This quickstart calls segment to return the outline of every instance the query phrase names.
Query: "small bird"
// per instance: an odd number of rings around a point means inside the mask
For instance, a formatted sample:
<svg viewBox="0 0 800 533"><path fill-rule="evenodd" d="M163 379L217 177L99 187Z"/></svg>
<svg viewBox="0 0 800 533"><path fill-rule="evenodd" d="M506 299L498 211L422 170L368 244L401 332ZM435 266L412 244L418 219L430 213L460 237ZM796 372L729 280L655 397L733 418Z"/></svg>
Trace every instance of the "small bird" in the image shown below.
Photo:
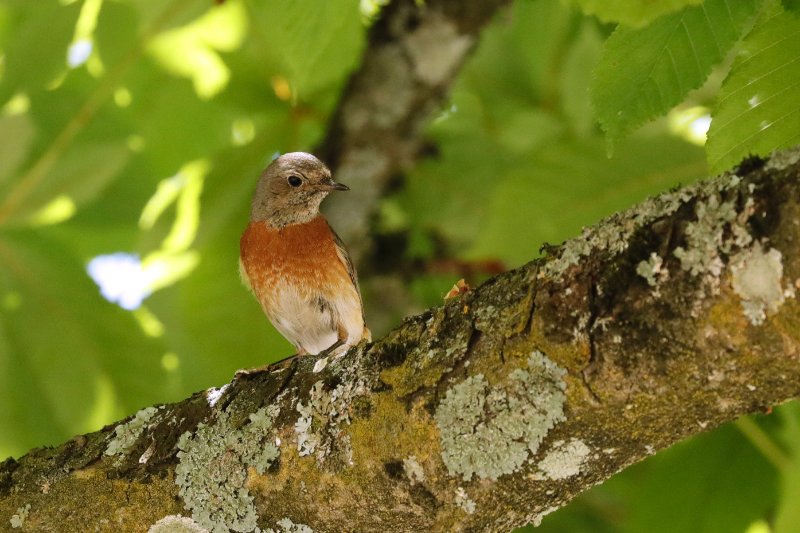
<svg viewBox="0 0 800 533"><path fill-rule="evenodd" d="M243 280L256 297L273 326L296 347L298 355L318 354L329 349L340 355L363 339L370 340L370 332L366 327L356 271L342 242L319 211L320 204L331 191L349 191L346 185L335 182L324 163L311 154L293 151L276 158L262 174L258 182L252 204L249 223L240 240L240 271Z"/></svg>

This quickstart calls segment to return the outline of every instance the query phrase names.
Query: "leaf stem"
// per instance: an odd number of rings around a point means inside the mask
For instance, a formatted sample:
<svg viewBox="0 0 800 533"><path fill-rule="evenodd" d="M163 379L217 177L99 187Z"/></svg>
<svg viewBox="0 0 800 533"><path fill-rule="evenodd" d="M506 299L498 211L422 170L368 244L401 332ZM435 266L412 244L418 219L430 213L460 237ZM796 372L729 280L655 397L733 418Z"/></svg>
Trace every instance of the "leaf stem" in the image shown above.
<svg viewBox="0 0 800 533"><path fill-rule="evenodd" d="M739 430L763 456L781 472L785 472L789 467L791 460L787 455L761 427L749 416L739 417L735 422L735 425Z"/></svg>

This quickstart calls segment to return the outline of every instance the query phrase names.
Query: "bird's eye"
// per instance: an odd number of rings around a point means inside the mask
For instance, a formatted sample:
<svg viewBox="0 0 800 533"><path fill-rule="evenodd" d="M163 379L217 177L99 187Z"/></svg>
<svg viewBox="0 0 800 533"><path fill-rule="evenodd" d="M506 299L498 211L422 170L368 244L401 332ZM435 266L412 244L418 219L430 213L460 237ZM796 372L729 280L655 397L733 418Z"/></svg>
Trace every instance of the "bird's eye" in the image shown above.
<svg viewBox="0 0 800 533"><path fill-rule="evenodd" d="M294 187L298 187L302 184L302 180L299 176L295 175L292 175L287 178L287 180L290 186Z"/></svg>

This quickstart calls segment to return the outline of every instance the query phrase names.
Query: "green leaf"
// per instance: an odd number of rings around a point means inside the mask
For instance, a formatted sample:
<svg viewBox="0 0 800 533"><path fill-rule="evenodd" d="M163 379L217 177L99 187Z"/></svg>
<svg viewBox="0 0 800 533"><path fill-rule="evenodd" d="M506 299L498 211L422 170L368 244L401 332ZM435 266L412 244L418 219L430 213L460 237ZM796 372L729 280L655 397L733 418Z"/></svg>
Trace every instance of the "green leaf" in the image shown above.
<svg viewBox="0 0 800 533"><path fill-rule="evenodd" d="M137 12L130 3L111 2L104 2L98 15L97 24L94 34L94 38L97 50L104 64L108 67L115 67L124 60L126 55L140 45L137 41L137 33L139 29L139 18Z"/></svg>
<svg viewBox="0 0 800 533"><path fill-rule="evenodd" d="M215 3L207 0L170 0L166 2L162 0L126 0L126 2L136 8L139 13L140 27L150 32L157 30L167 30L188 24L209 11L218 7Z"/></svg>
<svg viewBox="0 0 800 533"><path fill-rule="evenodd" d="M146 338L130 314L102 299L97 288L87 276L82 263L66 248L40 231L3 231L0 235L0 371L0 426L14 431L0 431L0 452L18 454L32 446L54 443L76 434L94 430L144 405L168 398L164 386L165 372L158 366L163 348L153 339Z"/></svg>
<svg viewBox="0 0 800 533"><path fill-rule="evenodd" d="M800 522L800 491L800 456L796 456L787 469L783 472L782 489L776 514L775 523L773 533L795 533Z"/></svg>
<svg viewBox="0 0 800 533"><path fill-rule="evenodd" d="M16 206L9 221L17 223L30 221L32 217L36 218L37 211L47 207L57 200L70 205L67 209L71 211L95 198L110 182L124 165L131 154L123 143L88 144L84 143L75 147L49 172L33 191L22 196L21 204ZM19 187L20 181L15 183Z"/></svg>
<svg viewBox="0 0 800 533"><path fill-rule="evenodd" d="M364 32L358 2L351 0L330 0L323 2L315 0L275 0L268 2L256 2L251 4L254 16L254 22L258 27L257 37L263 40L265 46L272 49L281 60L285 74L292 87L294 96L300 95L306 97L311 93L331 83L339 82L346 73L355 66L363 41Z"/></svg>
<svg viewBox="0 0 800 533"><path fill-rule="evenodd" d="M664 114L683 100L690 91L701 86L715 64L720 62L738 39L755 12L757 4L756 0L708 0L702 5L685 9L681 12L663 17L647 27L637 30L618 27L606 43L601 62L597 67L591 89L593 108L611 144L640 125Z"/></svg>
<svg viewBox="0 0 800 533"><path fill-rule="evenodd" d="M730 424L711 433L700 435L658 454L628 475L627 498L628 516L620 532L672 533L677 532L707 533L744 531L750 523L763 517L771 506L778 489L776 472L770 463Z"/></svg>
<svg viewBox="0 0 800 533"><path fill-rule="evenodd" d="M800 523L800 507L798 503L800 499L800 403L794 401L777 407L775 411L781 418L783 423L782 432L783 440L791 455L791 460L786 468L782 469L782 489L775 514L774 533L794 533Z"/></svg>
<svg viewBox="0 0 800 533"><path fill-rule="evenodd" d="M707 155L712 171L718 172L731 167L749 155L764 156L777 149L791 146L800 141L800 61L798 57L798 41L800 37L800 18L782 12L770 18L753 29L742 43L740 52L723 84L716 107L712 115L712 123L708 134Z"/></svg>
<svg viewBox="0 0 800 533"><path fill-rule="evenodd" d="M0 116L0 188L3 182L13 176L26 157L30 148L35 133L35 129L27 113L9 116Z"/></svg>
<svg viewBox="0 0 800 533"><path fill-rule="evenodd" d="M781 3L786 10L795 13L795 14L800 13L800 0L781 0Z"/></svg>
<svg viewBox="0 0 800 533"><path fill-rule="evenodd" d="M563 110L577 136L584 137L588 136L593 129L594 123L588 88L591 83L591 71L599 62L602 45L602 38L596 25L590 21L584 21L581 26L580 32L567 53L564 63L564 70L561 79L561 98Z"/></svg>
<svg viewBox="0 0 800 533"><path fill-rule="evenodd" d="M79 12L80 3L75 3L65 6L57 0L38 0L31 2L24 0L15 0L4 5L1 9L8 9L7 20L9 34L3 47L4 63L2 69L3 74L0 83L0 105L17 91L25 92L42 90L45 84L53 82L66 68L66 58L67 50Z"/></svg>
<svg viewBox="0 0 800 533"><path fill-rule="evenodd" d="M558 86L553 80L561 67L576 16L557 1L548 0L531 2L515 2L511 7L511 17L498 19L503 23L489 26L481 36L481 44L462 71L458 85L476 93L483 99L485 104L511 113L518 105L529 105L534 101L548 101L557 97Z"/></svg>
<svg viewBox="0 0 800 533"><path fill-rule="evenodd" d="M588 14L594 15L606 22L618 22L632 26L642 26L656 19L661 16L678 10L687 6L700 4L704 0L576 0L582 10Z"/></svg>

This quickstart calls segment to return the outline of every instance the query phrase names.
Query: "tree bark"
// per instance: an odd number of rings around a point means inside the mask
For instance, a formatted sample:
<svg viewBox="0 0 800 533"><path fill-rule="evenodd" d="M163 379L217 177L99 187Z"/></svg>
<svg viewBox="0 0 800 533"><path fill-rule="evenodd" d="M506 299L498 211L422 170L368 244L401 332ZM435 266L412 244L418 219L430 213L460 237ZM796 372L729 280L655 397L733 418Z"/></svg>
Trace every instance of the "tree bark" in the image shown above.
<svg viewBox="0 0 800 533"><path fill-rule="evenodd" d="M376 271L373 227L380 200L401 182L403 176L430 147L422 132L423 127L442 105L460 69L477 43L482 29L510 0L433 0L422 2L411 0L396 0L385 6L370 31L360 67L349 79L327 128L326 135L315 152L331 169L336 178L352 187L350 192L323 206L325 213L345 243L361 275L361 289L368 297L366 303L372 330L380 334L388 330L396 318L420 310L408 292L406 282L398 270L388 273Z"/></svg>
<svg viewBox="0 0 800 533"><path fill-rule="evenodd" d="M477 42L480 32L498 10L508 4L510 0L431 0L424 2L397 0L386 6L370 31L361 66L350 78L328 127L326 136L316 152L329 166L338 179L351 186L352 191L328 207L326 213L349 248L354 259L358 264L371 247L371 221L385 192L424 152L426 141L420 132L431 116L442 104L463 63Z"/></svg>
<svg viewBox="0 0 800 533"><path fill-rule="evenodd" d="M678 441L747 413L761 411L800 394L800 308L794 294L800 283L800 147L765 160L748 160L734 172L648 200L585 230L582 236L546 251L546 256L493 279L401 324L382 339L355 348L319 371L319 358L310 356L279 362L260 374L240 376L221 389L197 393L183 402L149 408L120 423L0 465L0 524L26 531L174 531L179 523L189 531L418 531L502 531L533 522L627 466Z"/></svg>

